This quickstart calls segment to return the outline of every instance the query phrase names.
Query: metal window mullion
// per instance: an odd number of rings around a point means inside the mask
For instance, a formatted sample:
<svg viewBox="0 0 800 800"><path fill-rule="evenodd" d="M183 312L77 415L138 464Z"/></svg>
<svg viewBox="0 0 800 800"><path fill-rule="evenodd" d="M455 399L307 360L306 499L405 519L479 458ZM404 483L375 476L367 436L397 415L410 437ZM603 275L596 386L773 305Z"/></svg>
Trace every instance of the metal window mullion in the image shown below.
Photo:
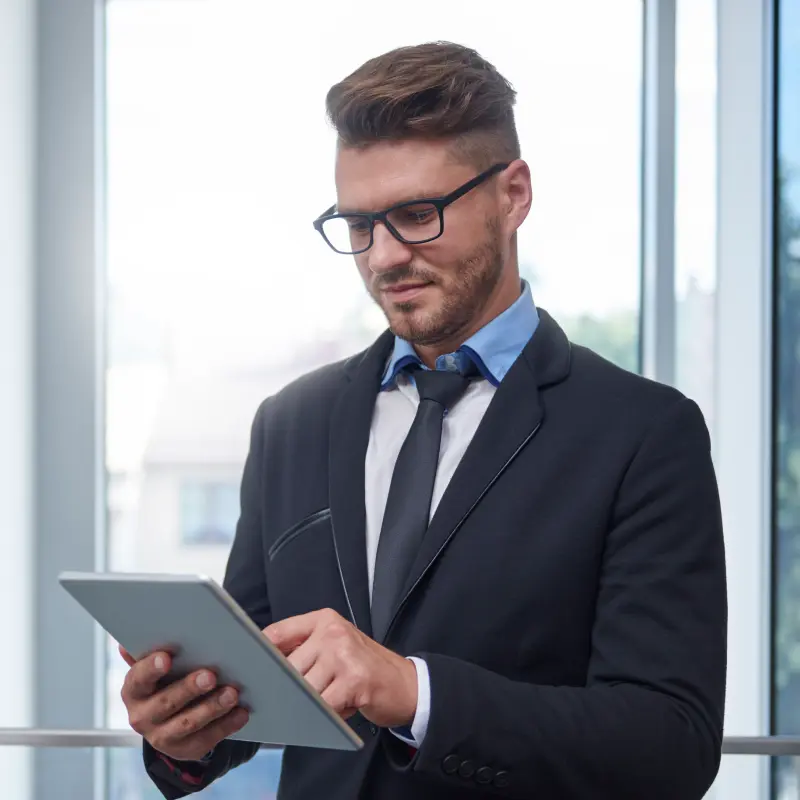
<svg viewBox="0 0 800 800"><path fill-rule="evenodd" d="M96 625L75 605L56 582L62 569L93 569L97 566L96 537L99 521L97 485L102 447L99 437L98 354L97 289L99 197L97 175L98 133L97 14L102 12L103 0L39 0L37 7L37 96L36 145L37 167L35 227L35 458L35 701L37 725L47 728L90 728L95 724L99 682ZM39 749L35 750L34 797L43 800L63 796L91 798L96 792L94 752Z"/></svg>
<svg viewBox="0 0 800 800"><path fill-rule="evenodd" d="M642 225L641 350L641 372L648 377L672 384L675 378L675 245L675 136L676 0L644 0L644 27Z"/></svg>
<svg viewBox="0 0 800 800"><path fill-rule="evenodd" d="M714 455L721 496L729 588L728 663L725 730L727 736L753 737L769 732L771 575L771 504L772 330L772 146L773 44L771 0L718 0L718 111L717 262ZM769 763L764 759L725 759L716 784L716 797L746 797L758 800L769 796Z"/></svg>

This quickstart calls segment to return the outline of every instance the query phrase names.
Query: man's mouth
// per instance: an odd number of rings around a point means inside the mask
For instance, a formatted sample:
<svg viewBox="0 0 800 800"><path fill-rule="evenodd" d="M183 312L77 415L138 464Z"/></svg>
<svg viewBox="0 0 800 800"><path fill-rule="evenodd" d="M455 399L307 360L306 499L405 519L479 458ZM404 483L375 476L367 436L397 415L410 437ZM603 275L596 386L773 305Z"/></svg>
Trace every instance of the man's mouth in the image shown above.
<svg viewBox="0 0 800 800"><path fill-rule="evenodd" d="M398 303L408 302L416 297L426 288L433 284L425 281L408 281L395 284L385 287L381 290L384 295L393 302Z"/></svg>

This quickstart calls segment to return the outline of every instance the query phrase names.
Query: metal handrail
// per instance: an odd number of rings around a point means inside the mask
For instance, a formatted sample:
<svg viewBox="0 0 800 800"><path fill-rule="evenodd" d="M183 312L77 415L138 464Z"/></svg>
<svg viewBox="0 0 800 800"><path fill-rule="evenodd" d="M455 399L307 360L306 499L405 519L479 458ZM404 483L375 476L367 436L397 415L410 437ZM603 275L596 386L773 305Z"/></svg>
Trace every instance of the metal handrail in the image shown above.
<svg viewBox="0 0 800 800"><path fill-rule="evenodd" d="M728 755L794 756L800 755L800 736L776 735L772 736L730 736L724 738L722 752Z"/></svg>
<svg viewBox="0 0 800 800"><path fill-rule="evenodd" d="M21 728L0 728L0 746L55 747L59 748L70 747L80 748L103 747L141 747L143 741L139 735L129 730L99 729L43 729Z"/></svg>
<svg viewBox="0 0 800 800"><path fill-rule="evenodd" d="M142 744L142 737L129 729L47 729L25 728L0 728L0 747L24 746L29 747L78 748L140 748ZM276 745L261 745L262 749L276 749Z"/></svg>
<svg viewBox="0 0 800 800"><path fill-rule="evenodd" d="M71 747L80 748L106 747L111 748L140 748L142 741L139 735L129 730L99 729L84 729L80 730L58 729L0 728L0 746L52 747L59 748ZM728 755L795 756L800 755L800 736L729 736L723 740L722 753Z"/></svg>

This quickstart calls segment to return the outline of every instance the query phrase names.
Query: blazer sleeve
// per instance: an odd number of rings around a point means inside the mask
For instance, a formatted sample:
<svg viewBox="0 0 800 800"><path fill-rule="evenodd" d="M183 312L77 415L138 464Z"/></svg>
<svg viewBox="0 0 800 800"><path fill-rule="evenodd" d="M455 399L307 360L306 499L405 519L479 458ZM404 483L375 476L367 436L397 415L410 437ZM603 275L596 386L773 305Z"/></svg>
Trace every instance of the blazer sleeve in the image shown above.
<svg viewBox="0 0 800 800"><path fill-rule="evenodd" d="M256 414L251 430L250 446L243 473L240 498L241 509L233 544L227 565L223 586L262 630L271 623L271 613L267 591L263 545L263 532L265 417L270 400L266 400ZM166 799L173 800L201 790L230 770L251 759L259 749L259 744L227 739L220 743L203 762L174 761L159 753L145 741L142 748L146 771Z"/></svg>
<svg viewBox="0 0 800 800"><path fill-rule="evenodd" d="M433 653L416 653L428 663L431 685L431 711L426 738L414 756L392 736L381 737L395 769L416 771L452 788L481 782L484 790L505 798L553 797L581 800L588 797L639 800L700 800L716 776L720 762L726 673L727 604L724 550L719 500L706 426L698 406L682 397L649 430L621 481L606 542L592 634L592 649L585 687L533 685L514 681L467 662ZM459 775L458 766L470 761L470 781Z"/></svg>

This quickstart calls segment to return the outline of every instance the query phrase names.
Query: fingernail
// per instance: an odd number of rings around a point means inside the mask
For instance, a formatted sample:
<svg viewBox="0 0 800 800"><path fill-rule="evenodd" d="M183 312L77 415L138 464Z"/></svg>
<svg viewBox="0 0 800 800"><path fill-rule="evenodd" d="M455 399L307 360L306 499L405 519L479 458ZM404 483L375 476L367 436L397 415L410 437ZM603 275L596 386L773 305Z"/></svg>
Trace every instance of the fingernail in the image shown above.
<svg viewBox="0 0 800 800"><path fill-rule="evenodd" d="M197 686L202 689L208 689L212 686L213 682L211 674L206 672L204 672L199 674L196 680Z"/></svg>
<svg viewBox="0 0 800 800"><path fill-rule="evenodd" d="M220 697L220 701L223 706L228 707L232 706L235 702L236 698L235 692L231 689L227 689L222 692Z"/></svg>
<svg viewBox="0 0 800 800"><path fill-rule="evenodd" d="M160 655L155 657L154 664L156 670L162 673L165 669L166 665L164 657Z"/></svg>

